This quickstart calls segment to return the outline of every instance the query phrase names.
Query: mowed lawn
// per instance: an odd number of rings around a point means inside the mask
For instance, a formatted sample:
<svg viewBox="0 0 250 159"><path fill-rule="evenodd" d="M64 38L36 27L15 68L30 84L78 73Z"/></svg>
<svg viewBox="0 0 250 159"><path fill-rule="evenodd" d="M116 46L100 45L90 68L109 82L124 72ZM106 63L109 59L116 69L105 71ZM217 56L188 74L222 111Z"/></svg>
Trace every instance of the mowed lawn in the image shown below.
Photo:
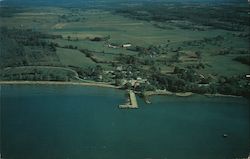
<svg viewBox="0 0 250 159"><path fill-rule="evenodd" d="M67 49L61 48L57 48L57 54L59 58L61 63L66 66L72 66L81 67L85 68L89 66L95 66L95 63L90 59L85 56L86 55L77 50Z"/></svg>

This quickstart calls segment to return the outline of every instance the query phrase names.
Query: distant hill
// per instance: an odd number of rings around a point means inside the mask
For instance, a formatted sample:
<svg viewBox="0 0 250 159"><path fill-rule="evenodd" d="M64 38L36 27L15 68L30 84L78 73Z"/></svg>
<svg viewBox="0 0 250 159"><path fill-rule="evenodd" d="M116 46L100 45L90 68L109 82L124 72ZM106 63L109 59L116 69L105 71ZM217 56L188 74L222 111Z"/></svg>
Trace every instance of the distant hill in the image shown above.
<svg viewBox="0 0 250 159"><path fill-rule="evenodd" d="M2 6L70 6L94 6L105 5L109 6L110 4L114 5L118 5L122 3L141 3L146 2L144 3L152 2L156 3L167 2L182 2L209 3L247 3L247 0L0 0L1 7Z"/></svg>

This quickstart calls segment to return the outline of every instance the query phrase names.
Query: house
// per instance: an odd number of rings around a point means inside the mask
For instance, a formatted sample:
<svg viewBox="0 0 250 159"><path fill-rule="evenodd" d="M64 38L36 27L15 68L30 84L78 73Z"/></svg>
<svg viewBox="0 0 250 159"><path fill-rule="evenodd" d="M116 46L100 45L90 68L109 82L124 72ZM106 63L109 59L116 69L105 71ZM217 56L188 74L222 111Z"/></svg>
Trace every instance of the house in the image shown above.
<svg viewBox="0 0 250 159"><path fill-rule="evenodd" d="M122 71L123 70L123 66L117 66L116 69L118 71Z"/></svg>
<svg viewBox="0 0 250 159"><path fill-rule="evenodd" d="M113 74L115 72L113 71L104 71L104 74Z"/></svg>
<svg viewBox="0 0 250 159"><path fill-rule="evenodd" d="M128 44L123 44L122 46L123 48L127 48L132 46L132 44L126 43Z"/></svg>
<svg viewBox="0 0 250 159"><path fill-rule="evenodd" d="M130 83L131 85L131 86L135 87L141 85L139 84L148 83L148 84L150 83L146 80L148 79L143 79L139 77L136 79L131 79L129 80L123 79L121 83L123 84L121 85L125 85L126 83Z"/></svg>
<svg viewBox="0 0 250 159"><path fill-rule="evenodd" d="M120 47L117 46L112 44L108 44L109 49L110 48L114 48L115 49Z"/></svg>
<svg viewBox="0 0 250 159"><path fill-rule="evenodd" d="M141 77L137 77L136 81L138 81L136 82L140 84L144 83L148 83L149 84L148 80L146 79L142 79Z"/></svg>

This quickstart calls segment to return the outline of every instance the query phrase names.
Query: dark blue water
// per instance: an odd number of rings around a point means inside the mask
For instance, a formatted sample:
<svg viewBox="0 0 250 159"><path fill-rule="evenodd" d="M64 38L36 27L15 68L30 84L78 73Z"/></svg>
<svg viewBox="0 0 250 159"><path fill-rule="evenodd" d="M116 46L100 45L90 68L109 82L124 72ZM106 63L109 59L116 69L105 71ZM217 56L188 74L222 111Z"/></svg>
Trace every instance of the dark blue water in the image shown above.
<svg viewBox="0 0 250 159"><path fill-rule="evenodd" d="M116 107L120 104L123 103L125 99L123 91L117 90L91 87L69 86L1 86L1 149L2 157L9 159L125 159L179 159L183 158L194 159L229 159L246 157L250 151L250 107L248 101L242 98L209 98L200 96L186 97L156 97L152 98L153 104L147 105L141 100L139 100L140 109L136 110L121 110ZM228 138L223 138L223 134L228 134Z"/></svg>

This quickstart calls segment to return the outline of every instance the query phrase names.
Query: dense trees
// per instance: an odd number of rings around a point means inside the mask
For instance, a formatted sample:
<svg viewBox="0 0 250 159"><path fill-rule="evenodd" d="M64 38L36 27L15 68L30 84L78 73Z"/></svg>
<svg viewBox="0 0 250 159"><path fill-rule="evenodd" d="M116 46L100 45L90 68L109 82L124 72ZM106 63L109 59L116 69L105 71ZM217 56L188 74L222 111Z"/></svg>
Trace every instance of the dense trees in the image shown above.
<svg viewBox="0 0 250 159"><path fill-rule="evenodd" d="M182 29L186 29L199 30L201 31L211 27L227 30L234 31L242 31L246 29L248 25L248 21L247 6L246 7L231 5L225 6L223 5L214 7L210 5L206 5L202 6L198 5L192 5L192 7L187 5L178 3L168 7L164 5L154 4L148 5L136 6L128 8L119 8L115 13L121 14L125 16L141 20L158 22L156 26L161 26L162 29L164 29L164 25L161 23L168 23L176 26ZM198 27L202 25L204 27ZM154 6L152 10L152 5ZM188 21L190 23L185 23Z"/></svg>
<svg viewBox="0 0 250 159"><path fill-rule="evenodd" d="M64 70L59 68L35 67L20 68L16 67L18 68L13 68L6 70L2 70L0 75L0 79L3 80L21 80L40 81L70 81L71 79L75 79L75 74L71 71Z"/></svg>
<svg viewBox="0 0 250 159"><path fill-rule="evenodd" d="M235 58L234 59L234 60L242 63L243 64L250 65L250 56L239 56Z"/></svg>
<svg viewBox="0 0 250 159"><path fill-rule="evenodd" d="M9 38L3 34L1 34L0 43L1 52L0 55L0 64L1 68L7 67L10 66L20 66L27 64L27 61L24 56L25 53L24 48L23 46L19 44L14 40Z"/></svg>
<svg viewBox="0 0 250 159"><path fill-rule="evenodd" d="M103 81L104 70L102 66L100 65L95 65L97 66L90 67L90 66L86 68L74 68L74 70L76 70L80 78L89 80L102 81Z"/></svg>
<svg viewBox="0 0 250 159"><path fill-rule="evenodd" d="M245 78L247 77L239 76L227 77L221 76L218 81L219 82L212 81L210 77L201 77L192 69L185 69L177 67L176 66L172 75L168 75L157 72L152 74L149 79L150 84L156 88L157 89L164 89L175 92L186 92L188 91L201 94L210 93L212 94L217 93L232 95L240 95L248 97L250 96L250 87L247 80ZM143 90L142 87L141 90Z"/></svg>
<svg viewBox="0 0 250 159"><path fill-rule="evenodd" d="M120 63L125 64L130 64L134 65L139 63L139 59L134 56L130 55L126 56L128 55L125 55L121 54L121 55L117 57L117 59Z"/></svg>
<svg viewBox="0 0 250 159"><path fill-rule="evenodd" d="M58 57L57 56L56 51L56 47L58 47L57 43L50 42L44 39L50 39L61 38L61 36L56 35L52 35L46 34L28 29L14 29L0 28L1 39L0 43L1 47L1 67L16 66L39 65L43 64L44 65L51 65L55 66L56 65L60 65L60 62Z"/></svg>

